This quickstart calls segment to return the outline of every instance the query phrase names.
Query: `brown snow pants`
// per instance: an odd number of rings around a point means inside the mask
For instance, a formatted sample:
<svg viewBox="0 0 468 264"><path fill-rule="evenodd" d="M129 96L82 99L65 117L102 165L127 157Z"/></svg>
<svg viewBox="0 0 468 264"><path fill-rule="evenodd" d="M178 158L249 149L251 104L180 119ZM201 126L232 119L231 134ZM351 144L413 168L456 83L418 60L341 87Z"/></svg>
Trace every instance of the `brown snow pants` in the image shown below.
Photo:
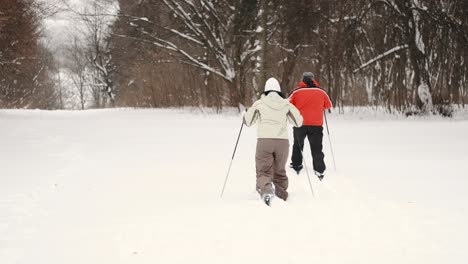
<svg viewBox="0 0 468 264"><path fill-rule="evenodd" d="M277 197L286 200L288 195L287 191L288 185L288 180L285 167L289 152L289 141L286 139L277 139L261 138L257 140L256 153L256 189L260 195L267 194L273 194L273 191Z"/></svg>

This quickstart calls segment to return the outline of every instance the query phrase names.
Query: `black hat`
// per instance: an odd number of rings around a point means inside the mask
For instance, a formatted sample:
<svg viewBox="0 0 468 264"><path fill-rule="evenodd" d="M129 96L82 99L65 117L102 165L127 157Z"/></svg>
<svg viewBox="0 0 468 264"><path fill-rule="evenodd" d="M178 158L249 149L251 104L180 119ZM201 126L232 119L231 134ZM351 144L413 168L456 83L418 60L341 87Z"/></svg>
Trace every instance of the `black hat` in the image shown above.
<svg viewBox="0 0 468 264"><path fill-rule="evenodd" d="M314 74L311 72L304 72L303 75L303 79L306 78L308 78L312 80L314 79Z"/></svg>

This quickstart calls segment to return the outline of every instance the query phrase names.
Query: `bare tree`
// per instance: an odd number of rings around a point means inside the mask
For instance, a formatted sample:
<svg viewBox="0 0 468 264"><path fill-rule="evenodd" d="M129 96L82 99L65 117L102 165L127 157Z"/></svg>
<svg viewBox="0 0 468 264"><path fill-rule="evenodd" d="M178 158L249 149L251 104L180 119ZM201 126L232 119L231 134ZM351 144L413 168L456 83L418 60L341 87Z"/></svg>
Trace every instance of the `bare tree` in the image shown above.
<svg viewBox="0 0 468 264"><path fill-rule="evenodd" d="M85 26L85 33L84 31L85 40L88 46L87 52L87 56L92 69L91 73L93 77L92 86L93 91L92 93L95 100L95 106L100 107L103 102L99 101L104 98L97 92L102 91L112 106L114 105L115 97L114 85L111 76L113 71L112 60L109 50L107 38L109 33L108 28L111 21L111 16L107 15L108 1L93 1L90 7L86 7L80 16Z"/></svg>
<svg viewBox="0 0 468 264"><path fill-rule="evenodd" d="M246 80L246 67L251 64L252 58L260 49L255 40L255 25L250 18L255 17L257 6L257 1L235 1L231 3L219 0L213 1L202 0L192 1L161 0L157 5L161 8L158 14L168 14L171 18L157 17L153 19L135 14L120 14L127 18L129 23L137 32L137 36L131 36L127 34L115 34L121 37L136 39L165 50L178 62L200 69L204 73L208 72L223 79L230 88L230 101L233 106L242 103L248 98L246 88L243 84Z"/></svg>
<svg viewBox="0 0 468 264"><path fill-rule="evenodd" d="M3 0L0 6L0 107L43 108L56 108L55 102L54 85L50 78L53 65L50 54L43 46L40 42L40 17L33 1L27 0Z"/></svg>
<svg viewBox="0 0 468 264"><path fill-rule="evenodd" d="M87 93L90 84L90 80L88 80L89 67L89 63L86 56L86 51L79 39L75 35L72 45L67 49L67 53L69 57L67 68L70 70L70 77L77 92L79 98L81 109L84 110L85 108Z"/></svg>
<svg viewBox="0 0 468 264"><path fill-rule="evenodd" d="M141 1L120 0L120 15L112 27L111 48L117 74L112 77L115 82L115 90L120 104L134 104L157 107L185 105L236 106L240 103L247 105L259 90L266 74L279 78L283 89L291 89L294 78L299 78L301 71L314 71L321 85L331 96L333 103L341 109L346 105L365 105L384 106L389 111L410 112L417 108L420 113L443 112L442 108L452 103L463 103L467 98L466 84L468 68L467 64L468 22L468 3L462 0L447 1L395 0L290 0L238 0L234 1L212 0L163 0Z"/></svg>

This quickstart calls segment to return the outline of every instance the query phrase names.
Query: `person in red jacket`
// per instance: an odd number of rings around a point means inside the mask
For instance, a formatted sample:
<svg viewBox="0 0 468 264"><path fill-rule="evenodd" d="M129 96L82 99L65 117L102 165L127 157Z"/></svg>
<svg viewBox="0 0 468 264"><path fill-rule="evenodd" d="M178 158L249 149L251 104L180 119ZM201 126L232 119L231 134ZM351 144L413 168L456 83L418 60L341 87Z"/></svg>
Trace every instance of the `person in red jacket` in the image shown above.
<svg viewBox="0 0 468 264"><path fill-rule="evenodd" d="M314 172L321 181L323 179L326 166L324 161L323 144L322 146L323 134L323 122L324 110L332 108L332 104L326 92L320 88L318 82L314 80L314 74L310 72L305 72L303 75L303 80L299 83L298 87L292 90L289 95L290 103L294 105L300 112L303 117L303 126L299 127L295 127L293 132L294 138L293 151L290 165L299 175L299 173L303 167L303 159L302 154L305 138L307 137L309 142L313 161Z"/></svg>

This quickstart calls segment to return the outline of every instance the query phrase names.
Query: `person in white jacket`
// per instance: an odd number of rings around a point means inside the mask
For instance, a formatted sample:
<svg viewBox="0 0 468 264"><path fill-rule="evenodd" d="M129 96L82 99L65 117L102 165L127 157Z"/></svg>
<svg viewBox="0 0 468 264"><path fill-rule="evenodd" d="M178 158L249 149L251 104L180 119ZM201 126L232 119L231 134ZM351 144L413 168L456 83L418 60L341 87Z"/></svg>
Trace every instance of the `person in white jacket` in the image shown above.
<svg viewBox="0 0 468 264"><path fill-rule="evenodd" d="M288 180L285 167L289 152L289 145L287 123L290 122L293 126L298 127L302 126L303 119L297 108L284 98L278 81L274 78L271 78L266 81L265 90L260 99L255 102L244 115L244 125L249 126L257 122L257 138L258 136L256 151L256 189L264 201L268 204L275 194L280 199L286 200L288 196Z"/></svg>

